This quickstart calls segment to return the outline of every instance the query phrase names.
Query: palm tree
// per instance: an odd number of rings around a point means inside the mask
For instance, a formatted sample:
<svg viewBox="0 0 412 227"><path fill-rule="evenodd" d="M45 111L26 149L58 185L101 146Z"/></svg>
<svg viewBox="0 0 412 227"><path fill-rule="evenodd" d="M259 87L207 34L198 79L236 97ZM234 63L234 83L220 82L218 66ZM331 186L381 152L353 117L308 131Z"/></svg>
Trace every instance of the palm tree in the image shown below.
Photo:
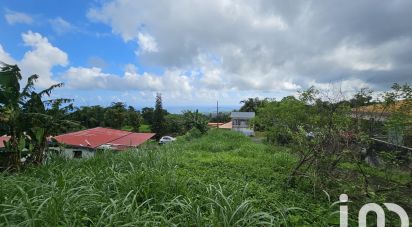
<svg viewBox="0 0 412 227"><path fill-rule="evenodd" d="M61 104L72 102L68 99L55 99L44 101L41 99L45 96L50 96L51 91L64 85L61 83L53 85L46 89L39 92L35 92L34 85L39 76L35 74L29 77L25 86L21 90L19 81L23 78L17 65L10 65L0 62L0 123L10 136L10 140L4 144L7 151L15 153L13 163L15 168L20 169L21 152L26 147L33 155L35 163L39 164L43 162L44 155L47 149L47 141L46 137L52 132L65 123L70 123L61 118L61 112L66 110L60 108ZM51 108L46 107L51 104ZM70 105L66 107L70 109Z"/></svg>

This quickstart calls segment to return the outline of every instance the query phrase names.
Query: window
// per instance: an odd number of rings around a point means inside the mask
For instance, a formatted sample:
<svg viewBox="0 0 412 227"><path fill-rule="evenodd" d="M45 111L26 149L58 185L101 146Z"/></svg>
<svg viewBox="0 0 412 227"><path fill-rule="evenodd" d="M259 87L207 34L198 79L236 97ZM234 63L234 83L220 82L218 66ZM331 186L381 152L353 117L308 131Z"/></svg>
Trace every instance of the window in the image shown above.
<svg viewBox="0 0 412 227"><path fill-rule="evenodd" d="M82 151L80 150L74 150L73 153L73 158L82 158Z"/></svg>

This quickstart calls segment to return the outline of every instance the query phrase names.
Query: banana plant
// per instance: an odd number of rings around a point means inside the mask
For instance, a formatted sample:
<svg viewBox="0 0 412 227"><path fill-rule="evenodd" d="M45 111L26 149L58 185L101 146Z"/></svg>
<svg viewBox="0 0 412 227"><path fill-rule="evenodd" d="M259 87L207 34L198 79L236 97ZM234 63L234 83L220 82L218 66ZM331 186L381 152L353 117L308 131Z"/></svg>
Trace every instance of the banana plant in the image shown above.
<svg viewBox="0 0 412 227"><path fill-rule="evenodd" d="M39 92L35 92L35 83L39 76L35 74L29 77L25 86L21 90L20 83L22 77L18 65L9 65L0 61L0 120L1 128L4 128L10 137L6 150L10 152L16 152L15 157L14 167L20 169L21 147L22 141L25 140L25 147L30 147L34 149L29 149L33 154L35 163L40 164L43 162L44 155L47 150L47 136L54 132L63 125L67 125L70 123L64 120L64 112L67 112L71 105L69 107L61 108L61 105L73 101L68 99L55 99L43 101L44 96L50 96L52 91L56 88L63 87L62 83L55 84L46 89Z"/></svg>

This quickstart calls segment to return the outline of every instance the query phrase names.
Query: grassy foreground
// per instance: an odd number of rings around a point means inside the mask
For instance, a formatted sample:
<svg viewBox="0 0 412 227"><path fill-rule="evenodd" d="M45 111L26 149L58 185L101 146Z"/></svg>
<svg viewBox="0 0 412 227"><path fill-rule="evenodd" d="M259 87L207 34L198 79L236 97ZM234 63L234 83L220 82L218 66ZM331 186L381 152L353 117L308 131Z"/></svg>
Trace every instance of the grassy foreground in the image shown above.
<svg viewBox="0 0 412 227"><path fill-rule="evenodd" d="M263 144L257 144L242 135L228 131L211 130L207 135L189 142L183 139L175 143L159 147L155 146L147 146L141 149L114 154L102 154L87 160L66 160L56 159L44 166L30 169L15 175L0 174L0 225L59 226L57 225L72 226L84 225L93 226L125 226L146 225L153 226L188 225L195 226L215 225L220 226L249 225L300 226L304 225L325 226L337 219L338 205L330 206L337 198L329 198L327 193L314 192L310 186L302 186L292 189L284 189L284 183L297 158L283 148L270 148Z"/></svg>

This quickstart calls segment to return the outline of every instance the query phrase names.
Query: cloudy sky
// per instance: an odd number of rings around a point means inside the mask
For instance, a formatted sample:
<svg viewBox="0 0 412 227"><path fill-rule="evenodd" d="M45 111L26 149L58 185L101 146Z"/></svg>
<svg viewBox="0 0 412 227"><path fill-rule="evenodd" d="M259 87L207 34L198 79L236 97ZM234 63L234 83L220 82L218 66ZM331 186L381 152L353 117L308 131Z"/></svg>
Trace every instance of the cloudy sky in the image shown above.
<svg viewBox="0 0 412 227"><path fill-rule="evenodd" d="M0 60L7 63L18 64L25 77L35 73L41 75L37 85L42 88L57 82L65 82L65 87L56 91L56 96L74 98L77 105L108 104L114 101L123 101L130 105L153 105L155 92L162 92L166 106L179 105L213 105L217 100L226 105L235 105L247 97L265 97L280 98L313 85L322 88L337 86L348 94L364 87L380 90L386 89L393 83L412 82L412 0L379 1L369 0L337 1L333 0L315 1L304 0L300 1L196 0L156 0L100 0L90 1L76 0L66 1L44 0L1 0L0 7L3 16L0 20Z"/></svg>

